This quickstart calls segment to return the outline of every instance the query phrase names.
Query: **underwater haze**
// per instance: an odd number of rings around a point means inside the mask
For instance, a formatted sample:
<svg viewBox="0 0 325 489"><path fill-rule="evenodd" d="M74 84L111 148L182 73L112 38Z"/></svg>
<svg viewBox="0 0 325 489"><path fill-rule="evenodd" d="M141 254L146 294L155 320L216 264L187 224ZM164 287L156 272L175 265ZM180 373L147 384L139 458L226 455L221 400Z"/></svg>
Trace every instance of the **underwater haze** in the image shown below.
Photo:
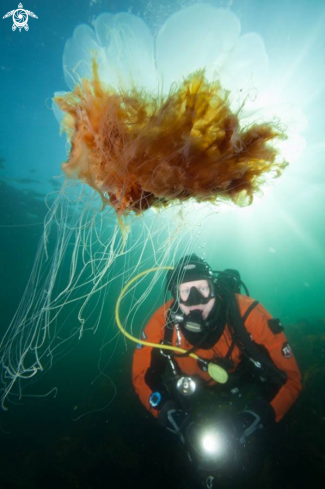
<svg viewBox="0 0 325 489"><path fill-rule="evenodd" d="M186 466L171 435L162 436L160 428L139 402L131 381L132 357L135 345L120 333L115 320L115 305L120 291L135 270L140 272L156 265L161 256L166 267L188 251L195 252L218 270L238 269L251 294L275 317L280 318L302 372L303 392L281 424L282 443L275 461L266 464L260 489L300 489L322 483L325 466L325 406L324 402L325 360L325 155L325 64L325 3L321 0L213 0L209 2L149 0L118 0L24 1L22 6L37 15L28 19L29 30L12 29L13 17L1 18L18 7L18 0L2 0L1 5L0 42L0 92L2 115L0 122L0 326L3 408L0 412L0 489L80 488L87 489L136 487L163 489L191 488L185 476ZM77 234L62 238L62 226L51 227L48 212L66 181L61 165L67 160L69 146L54 113L52 102L55 93L68 91L62 61L66 42L79 24L93 24L99 14L125 12L141 17L155 35L173 13L188 6L202 3L231 11L239 18L242 34L256 32L263 39L269 63L268 72L261 82L270 106L273 94L281 100L281 110L298 135L290 151L294 155L280 177L274 179L255 196L251 205L243 207L228 204L202 209L198 203L193 208L193 222L187 213L179 238L172 226L174 218L169 209L160 211L164 228L152 210L143 227L130 219L125 221L125 230L130 228L126 253L123 235L115 245L115 231L119 229L114 210L102 210L99 196L80 228L84 236L77 242ZM73 292L68 291L61 301L51 303L51 318L46 329L40 321L37 327L37 348L30 348L22 360L19 356L46 307L36 296L41 289L37 278L34 284L35 258L45 243L48 257L56 256L61 241L65 246L51 292L58 297L69 282L75 251L82 254L82 243L87 242L89 256L96 258L92 271L84 270L80 261L76 261ZM165 275L145 280L123 306L123 313L134 336L138 336L152 313L164 300ZM15 337L15 330L24 311L20 307L22 297L35 308ZM30 375L12 382L10 366L22 367L31 364ZM42 280L54 264L44 253L37 275ZM74 210L68 193L67 215L74 233L79 207ZM96 240L87 233L91 215L96 215ZM112 248L117 255L109 267L101 263L106 256L108 264ZM110 245L100 251L104 237ZM85 308L77 301L87 299ZM96 284L100 276L105 286ZM44 234L44 221L50 230ZM29 281L28 295L23 294ZM49 292L47 284L41 294Z"/></svg>

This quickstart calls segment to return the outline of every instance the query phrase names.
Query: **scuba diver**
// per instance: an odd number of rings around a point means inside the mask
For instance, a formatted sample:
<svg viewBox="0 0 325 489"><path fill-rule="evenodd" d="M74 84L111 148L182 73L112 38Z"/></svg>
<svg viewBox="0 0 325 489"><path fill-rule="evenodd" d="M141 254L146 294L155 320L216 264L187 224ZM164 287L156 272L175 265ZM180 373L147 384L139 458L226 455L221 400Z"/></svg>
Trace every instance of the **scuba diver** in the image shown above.
<svg viewBox="0 0 325 489"><path fill-rule="evenodd" d="M173 296L154 313L142 333L142 338L147 342L163 345L161 349L139 344L134 353L132 374L134 387L143 405L166 428L177 435L187 454L196 479L204 487L235 487L239 483L241 488L245 477L254 478L254 466L261 465L262 446L269 446L266 441L278 423L295 402L302 388L300 372L279 320L272 317L262 305L250 297L247 289L236 270L215 271L203 260L193 254L182 258L173 270L168 270L166 290ZM242 286L246 295L240 293ZM166 344L170 349L163 349Z"/></svg>

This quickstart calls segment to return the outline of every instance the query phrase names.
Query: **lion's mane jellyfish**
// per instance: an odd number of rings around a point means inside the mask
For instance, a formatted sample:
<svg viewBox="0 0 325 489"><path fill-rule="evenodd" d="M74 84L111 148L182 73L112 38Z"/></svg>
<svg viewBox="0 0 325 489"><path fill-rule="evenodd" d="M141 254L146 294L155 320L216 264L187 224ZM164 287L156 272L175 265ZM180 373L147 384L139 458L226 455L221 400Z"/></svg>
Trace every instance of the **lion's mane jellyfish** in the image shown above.
<svg viewBox="0 0 325 489"><path fill-rule="evenodd" d="M91 26L79 25L66 43L63 59L64 76L70 92L55 93L53 109L69 142L69 155L62 167L67 178L55 200L50 200L43 236L27 288L13 320L1 343L1 360L3 376L2 401L10 394L22 395L22 379L31 379L76 339L80 338L84 330L96 331L103 309L107 309L108 286L117 275L130 277L141 267L170 264L179 245L186 255L193 243L188 219L183 237L178 233L184 206L187 201L201 204L228 201L241 206L250 204L264 182L279 175L287 163L281 155L279 142L286 137L280 122L265 116L259 97L267 72L267 57L262 39L255 33L240 35L240 22L232 12L201 4L180 10L169 18L154 37L146 23L132 14L101 14ZM114 293L108 296L113 303Z"/></svg>
<svg viewBox="0 0 325 489"><path fill-rule="evenodd" d="M199 202L216 202L229 200L239 205L248 205L266 178L278 176L286 165L272 143L284 137L283 131L270 122L252 121L245 119L245 101L254 87L254 64L262 57L261 70L266 61L262 40L256 35L247 35L240 38L237 18L230 12L200 5L186 9L171 17L158 34L155 45L147 26L139 19L129 14L112 15L104 14L97 19L93 30L85 26L78 27L65 53L66 67L78 80L71 92L56 97L55 102L66 115L63 120L63 127L71 141L71 153L63 168L68 178L79 179L100 193L103 203L114 207L120 216L131 212L140 213L151 207L160 207L193 199ZM243 63L245 67L240 86L228 88L231 74L238 79ZM88 47L87 59L80 59L80 44ZM233 104L242 90L240 106ZM175 58L179 59L183 72L176 65ZM143 50L144 62L140 58L139 50ZM168 59L168 50L173 44L172 53ZM89 68L86 76L84 63ZM175 69L174 78L170 73Z"/></svg>
<svg viewBox="0 0 325 489"><path fill-rule="evenodd" d="M99 191L104 204L114 207L121 216L131 211L138 213L152 207L159 207L194 199L198 202L210 202L215 203L219 200L230 200L239 205L251 204L254 195L268 174L279 175L287 163L277 161L277 151L268 143L284 135L270 124L264 123L241 127L238 114L232 113L228 100L230 93L224 90L218 81L210 82L206 79L204 70L193 73L165 97L160 95L153 96L134 87L131 91L115 90L103 84L99 78L97 62L93 61L93 79L83 80L71 93L54 99L59 107L68 114L63 123L67 133L71 135L72 146L68 162L62 166L68 178L77 178Z"/></svg>

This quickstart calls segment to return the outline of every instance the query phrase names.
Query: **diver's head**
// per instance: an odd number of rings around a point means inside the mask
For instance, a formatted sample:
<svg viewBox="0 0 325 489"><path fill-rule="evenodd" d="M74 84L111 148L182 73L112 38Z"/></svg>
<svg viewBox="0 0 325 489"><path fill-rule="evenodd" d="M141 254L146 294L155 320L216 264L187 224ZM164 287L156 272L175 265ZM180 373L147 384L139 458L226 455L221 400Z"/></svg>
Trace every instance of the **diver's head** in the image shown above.
<svg viewBox="0 0 325 489"><path fill-rule="evenodd" d="M216 299L215 288L212 269L207 263L196 255L192 254L182 258L172 271L168 273L167 281L167 285L175 300L175 308L184 318L183 325L186 330L195 333L199 333L204 332L209 325L208 319L212 311L216 309Z"/></svg>
<svg viewBox="0 0 325 489"><path fill-rule="evenodd" d="M175 299L179 299L179 293L178 288L180 284L200 280L206 280L208 281L211 293L214 294L214 287L210 287L213 285L213 272L210 266L202 259L195 254L191 254L180 259L177 265L175 265L174 269L168 271L167 278L167 289L170 290Z"/></svg>

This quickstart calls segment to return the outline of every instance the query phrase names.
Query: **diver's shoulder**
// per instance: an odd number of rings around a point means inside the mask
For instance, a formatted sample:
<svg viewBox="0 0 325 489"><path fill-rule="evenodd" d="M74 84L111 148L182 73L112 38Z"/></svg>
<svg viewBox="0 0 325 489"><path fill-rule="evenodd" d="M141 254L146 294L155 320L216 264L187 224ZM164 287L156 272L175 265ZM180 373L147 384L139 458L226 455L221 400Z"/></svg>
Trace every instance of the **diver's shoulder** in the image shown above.
<svg viewBox="0 0 325 489"><path fill-rule="evenodd" d="M250 307L249 318L258 317L267 320L273 317L268 310L257 300L251 297L245 295L239 294L235 294L239 308L241 316L243 317Z"/></svg>
<svg viewBox="0 0 325 489"><path fill-rule="evenodd" d="M251 305L252 303L257 302L256 299L252 298L252 297L237 293L235 294L238 305L239 303L240 308L243 307L247 306L247 307Z"/></svg>

